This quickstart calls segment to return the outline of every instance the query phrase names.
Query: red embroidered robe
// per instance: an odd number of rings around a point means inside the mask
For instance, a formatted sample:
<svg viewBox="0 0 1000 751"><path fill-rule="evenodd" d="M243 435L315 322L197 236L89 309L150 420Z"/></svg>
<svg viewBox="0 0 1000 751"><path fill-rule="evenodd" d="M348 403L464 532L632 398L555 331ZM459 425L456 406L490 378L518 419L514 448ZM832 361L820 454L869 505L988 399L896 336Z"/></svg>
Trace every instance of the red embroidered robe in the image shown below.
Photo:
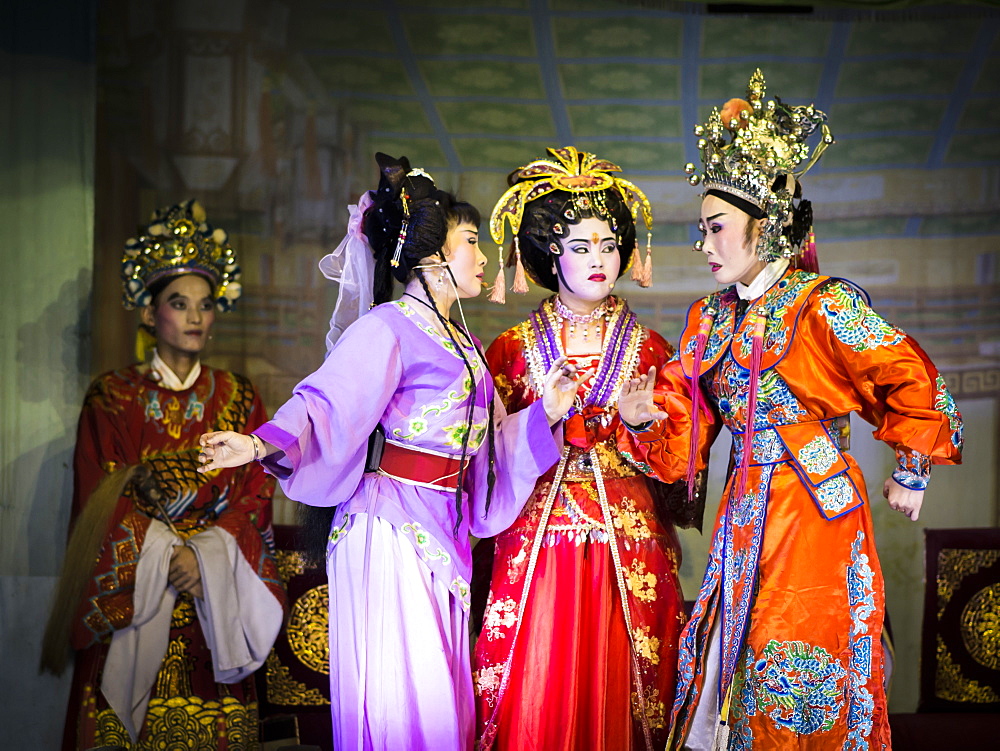
<svg viewBox="0 0 1000 751"><path fill-rule="evenodd" d="M120 468L142 462L151 468L163 493L166 510L180 534L187 537L215 524L234 537L246 559L283 607L285 599L272 554L271 505L274 483L255 462L238 469L202 474L196 473L198 437L205 431L229 429L247 433L266 421L265 410L251 383L242 376L204 366L195 383L187 390L173 391L160 387L149 376L148 366L136 365L97 377L88 391L80 418L74 463L75 474L73 516L74 521L104 475ZM124 726L100 693L103 669L112 635L132 622L136 566L152 516L162 519L162 513L135 500L131 489L119 503L77 614L71 641L78 654L63 740L64 751L110 745L141 749L165 748L170 738L183 738L189 749L258 749L256 694L252 677L230 685L214 683L211 657L190 596L181 593L173 610L168 651L156 680L138 744L132 745Z"/></svg>

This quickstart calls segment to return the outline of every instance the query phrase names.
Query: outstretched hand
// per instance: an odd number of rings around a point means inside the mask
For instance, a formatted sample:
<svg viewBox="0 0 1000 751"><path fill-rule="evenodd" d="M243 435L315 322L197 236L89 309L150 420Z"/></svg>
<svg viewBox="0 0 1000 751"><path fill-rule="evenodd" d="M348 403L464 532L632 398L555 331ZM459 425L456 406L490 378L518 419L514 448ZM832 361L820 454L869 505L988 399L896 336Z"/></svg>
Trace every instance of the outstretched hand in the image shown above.
<svg viewBox="0 0 1000 751"><path fill-rule="evenodd" d="M657 369L651 366L648 372L629 380L624 386L618 400L618 409L621 419L628 425L637 426L668 417L667 413L656 408L653 399Z"/></svg>
<svg viewBox="0 0 1000 751"><path fill-rule="evenodd" d="M199 440L201 450L198 457L201 464L197 471L204 473L213 470L236 467L249 463L254 457L254 445L253 440L250 436L230 431L217 431L203 434Z"/></svg>
<svg viewBox="0 0 1000 751"><path fill-rule="evenodd" d="M573 405L576 398L578 387L588 379L594 373L594 369L589 369L580 373L574 364L570 363L567 357L561 356L555 362L545 375L542 399L544 409L550 426L554 425L562 419Z"/></svg>
<svg viewBox="0 0 1000 751"><path fill-rule="evenodd" d="M891 477L884 482L883 494L892 509L899 511L913 521L917 521L921 508L924 495L924 491L910 489L902 486Z"/></svg>

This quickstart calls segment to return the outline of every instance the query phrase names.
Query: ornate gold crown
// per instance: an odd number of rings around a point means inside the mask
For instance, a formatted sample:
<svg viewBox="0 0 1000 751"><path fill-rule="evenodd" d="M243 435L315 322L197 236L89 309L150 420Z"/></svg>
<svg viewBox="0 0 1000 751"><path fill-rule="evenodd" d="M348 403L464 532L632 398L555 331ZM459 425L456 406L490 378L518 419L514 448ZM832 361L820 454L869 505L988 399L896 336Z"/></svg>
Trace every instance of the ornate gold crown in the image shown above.
<svg viewBox="0 0 1000 751"><path fill-rule="evenodd" d="M212 283L216 296L216 306L223 311L229 311L241 294L240 271L233 248L228 243L227 233L221 228L212 228L206 221L205 209L194 199L155 211L149 225L141 235L126 241L122 262L123 303L126 309L148 306L153 300L149 287L159 279L186 273L196 273L206 278Z"/></svg>
<svg viewBox="0 0 1000 751"><path fill-rule="evenodd" d="M721 110L714 108L707 122L694 128L705 173L697 174L695 164L687 163L684 168L692 185L702 184L708 190L718 190L737 197L759 209L767 221L761 236L758 255L767 261L794 255L796 251L782 234L782 229L791 221L795 182L815 164L834 139L826 123L827 115L813 106L788 106L777 97L764 103L765 79L759 68L750 76L746 100L730 99ZM806 141L818 128L823 137L812 151ZM778 179L781 175L788 177L783 184Z"/></svg>
<svg viewBox="0 0 1000 751"><path fill-rule="evenodd" d="M505 192L493 209L490 221L491 236L496 244L502 244L504 237L504 219L508 222L514 235L519 231L525 204L555 191L564 191L574 194L593 193L611 188L619 192L637 221L640 210L648 230L652 228L652 213L650 204L644 193L632 183L609 173L622 171L620 166L587 152L581 152L572 146L546 149L557 161L542 159L531 162L512 173L510 180L517 182ZM600 204L595 200L593 208L588 204L587 209L600 211Z"/></svg>

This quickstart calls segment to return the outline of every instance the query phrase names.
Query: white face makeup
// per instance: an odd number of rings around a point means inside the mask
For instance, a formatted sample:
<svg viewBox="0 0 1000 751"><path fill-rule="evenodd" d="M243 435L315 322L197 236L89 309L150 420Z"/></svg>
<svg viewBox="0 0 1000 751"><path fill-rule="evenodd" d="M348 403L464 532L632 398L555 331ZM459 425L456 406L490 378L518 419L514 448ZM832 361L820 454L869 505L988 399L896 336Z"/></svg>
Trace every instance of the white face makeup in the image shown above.
<svg viewBox="0 0 1000 751"><path fill-rule="evenodd" d="M748 286L767 265L755 254L758 234L755 229L749 243L746 239L747 222L752 220L748 214L716 196L708 195L703 199L699 227L704 239L702 250L706 257L712 274L718 284L729 285L740 282Z"/></svg>
<svg viewBox="0 0 1000 751"><path fill-rule="evenodd" d="M560 240L562 254L553 260L558 278L560 299L571 309L592 309L610 294L619 275L621 259L615 234L607 221L591 216L567 227L568 235Z"/></svg>
<svg viewBox="0 0 1000 751"><path fill-rule="evenodd" d="M458 293L458 297L464 299L478 296L482 289L484 271L487 261L478 244L478 227L469 223L461 223L449 229L442 252L447 264L453 274Z"/></svg>
<svg viewBox="0 0 1000 751"><path fill-rule="evenodd" d="M158 352L168 362L177 357L194 356L200 353L206 344L215 316L215 309L211 286L204 277L193 274L186 274L171 281L158 295L153 305L143 308L141 314L143 323L155 328Z"/></svg>

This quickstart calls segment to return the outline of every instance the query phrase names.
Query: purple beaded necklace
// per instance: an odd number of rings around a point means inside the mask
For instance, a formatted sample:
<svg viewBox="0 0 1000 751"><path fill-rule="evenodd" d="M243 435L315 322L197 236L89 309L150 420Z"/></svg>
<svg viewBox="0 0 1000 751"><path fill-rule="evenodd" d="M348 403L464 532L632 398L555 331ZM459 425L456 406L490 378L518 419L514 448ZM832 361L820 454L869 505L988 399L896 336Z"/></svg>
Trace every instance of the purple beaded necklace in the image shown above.
<svg viewBox="0 0 1000 751"><path fill-rule="evenodd" d="M625 301L617 298L608 298L613 305L611 317L610 332L606 334L597 371L592 384L581 400L580 406L589 405L606 407L616 395L616 389L626 360L631 349L629 345L638 325L637 320ZM543 372L547 372L557 358L563 355L561 341L561 331L557 329L554 321L559 321L561 330L562 318L555 310L554 297L543 301L540 307L532 313L530 320L541 355ZM579 408L575 405L568 413L568 417L576 413Z"/></svg>

